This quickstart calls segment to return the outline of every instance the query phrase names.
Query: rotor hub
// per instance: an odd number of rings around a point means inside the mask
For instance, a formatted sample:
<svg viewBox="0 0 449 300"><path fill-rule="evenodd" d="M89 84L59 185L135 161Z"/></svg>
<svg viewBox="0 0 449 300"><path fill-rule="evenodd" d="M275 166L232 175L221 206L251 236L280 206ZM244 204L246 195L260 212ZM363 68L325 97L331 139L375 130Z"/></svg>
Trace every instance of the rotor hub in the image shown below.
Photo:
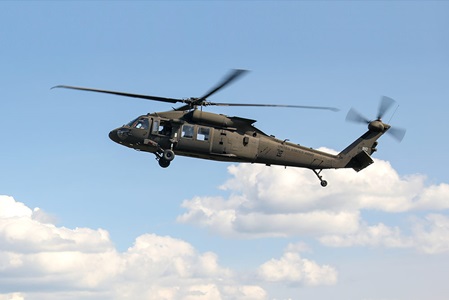
<svg viewBox="0 0 449 300"><path fill-rule="evenodd" d="M372 121L368 124L368 128L370 131L379 132L383 132L391 127L390 126L390 125L384 123L379 119L377 120Z"/></svg>

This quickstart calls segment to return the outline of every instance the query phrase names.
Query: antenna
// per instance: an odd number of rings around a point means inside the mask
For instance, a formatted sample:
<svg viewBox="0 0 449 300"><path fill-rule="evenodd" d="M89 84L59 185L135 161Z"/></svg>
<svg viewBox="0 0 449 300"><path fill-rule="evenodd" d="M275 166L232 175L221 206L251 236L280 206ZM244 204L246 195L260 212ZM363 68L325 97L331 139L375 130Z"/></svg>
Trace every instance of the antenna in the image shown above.
<svg viewBox="0 0 449 300"><path fill-rule="evenodd" d="M397 106L393 112L392 117L391 115L390 119L388 123L390 124L392 119L394 116L396 112L399 107L399 105L397 105Z"/></svg>

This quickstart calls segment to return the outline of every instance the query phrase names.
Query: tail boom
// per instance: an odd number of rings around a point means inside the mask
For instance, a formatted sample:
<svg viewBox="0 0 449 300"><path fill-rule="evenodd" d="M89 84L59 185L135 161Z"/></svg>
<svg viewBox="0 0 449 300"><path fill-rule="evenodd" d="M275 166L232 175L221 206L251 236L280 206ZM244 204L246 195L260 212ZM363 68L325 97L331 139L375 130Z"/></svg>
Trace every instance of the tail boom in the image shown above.
<svg viewBox="0 0 449 300"><path fill-rule="evenodd" d="M370 165L374 162L370 155L376 151L377 141L386 131L390 127L386 124L382 124L386 127L382 130L373 130L371 129L364 134L337 155L341 158L336 168L352 168L358 172L362 170Z"/></svg>

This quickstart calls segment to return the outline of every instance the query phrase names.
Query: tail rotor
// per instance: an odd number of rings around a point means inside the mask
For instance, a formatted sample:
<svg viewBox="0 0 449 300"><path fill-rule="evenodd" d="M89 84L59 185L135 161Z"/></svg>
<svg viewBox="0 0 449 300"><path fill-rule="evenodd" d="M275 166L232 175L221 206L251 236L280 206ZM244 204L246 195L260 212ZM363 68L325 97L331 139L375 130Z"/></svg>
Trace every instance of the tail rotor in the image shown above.
<svg viewBox="0 0 449 300"><path fill-rule="evenodd" d="M386 113L396 102L390 97L382 96L379 105L377 116L376 120L370 120L353 108L351 108L346 117L346 121L357 123L361 123L368 124L368 128L371 130L381 131L385 131L390 134L393 138L399 142L405 137L406 130L402 128L392 127L389 125L382 122L382 119Z"/></svg>

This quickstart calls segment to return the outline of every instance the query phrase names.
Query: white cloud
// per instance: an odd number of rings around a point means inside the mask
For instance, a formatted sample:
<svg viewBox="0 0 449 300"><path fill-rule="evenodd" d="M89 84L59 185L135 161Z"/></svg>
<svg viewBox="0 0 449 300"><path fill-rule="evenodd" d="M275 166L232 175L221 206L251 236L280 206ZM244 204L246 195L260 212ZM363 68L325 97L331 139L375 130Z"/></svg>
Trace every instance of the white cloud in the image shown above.
<svg viewBox="0 0 449 300"><path fill-rule="evenodd" d="M7 196L0 196L0 282L0 299L188 299L221 299L225 298L254 299L267 299L267 292L256 283L247 285L238 283L238 277L230 270L219 265L217 255L211 252L200 253L191 245L184 241L167 236L160 236L153 234L145 234L138 237L132 247L121 254L115 249L107 231L100 229L79 228L71 229L41 222L33 217L33 210Z"/></svg>
<svg viewBox="0 0 449 300"><path fill-rule="evenodd" d="M193 224L226 236L254 238L261 237L275 237L312 236L329 246L359 246L412 247L424 253L436 253L449 251L449 232L445 228L445 215L438 218L431 214L449 209L449 185L445 183L427 185L425 176L415 175L400 177L388 162L375 159L375 164L358 173L352 170L326 170L322 173L329 182L328 188L321 188L317 179L310 170L295 168L271 167L247 164L231 165L228 169L232 177L220 187L229 195L225 197L197 196L191 200L185 200L181 205L187 211L178 217L179 222ZM423 212L430 213L422 222L414 221L405 229L380 222L374 225L363 219L365 211L374 211L387 215ZM414 222L421 224L415 227ZM439 239L434 237L439 233ZM411 234L405 235L409 230Z"/></svg>
<svg viewBox="0 0 449 300"><path fill-rule="evenodd" d="M314 261L302 258L299 253L294 251L295 247L291 245L289 245L283 255L280 259L272 259L259 267L258 274L263 280L273 282L284 282L290 284L299 284L311 286L326 285L332 285L336 284L338 275L337 271L332 267L328 265L319 265Z"/></svg>
<svg viewBox="0 0 449 300"><path fill-rule="evenodd" d="M23 295L20 293L11 293L9 294L0 294L0 300L23 300L25 299Z"/></svg>
<svg viewBox="0 0 449 300"><path fill-rule="evenodd" d="M318 235L330 232L335 233L342 233L351 232L357 229L359 216L358 213L350 212L337 212L321 210L301 213L266 214L262 213L248 213L240 215L236 219L234 223L234 230L247 235L254 234L262 236L266 233L271 236Z"/></svg>
<svg viewBox="0 0 449 300"><path fill-rule="evenodd" d="M444 183L437 185L426 186L426 177L422 175L412 175L401 178L388 162L375 159L375 163L362 171L357 173L351 169L325 170L321 173L329 182L328 188L321 188L317 179L310 170L297 168L270 167L247 164L233 165L228 168L229 172L233 177L222 185L222 189L230 191L234 196L239 195L246 199L242 208L267 212L275 211L277 212L308 211L321 208L338 210L345 209L374 209L389 212L402 212L414 210L443 209L449 208L449 185Z"/></svg>
<svg viewBox="0 0 449 300"><path fill-rule="evenodd" d="M359 213L354 211L342 211L318 210L307 212L278 213L274 210L273 213L266 213L258 211L253 211L243 208L245 204L242 200L239 204L232 195L229 200L218 197L214 198L207 197L203 198L197 197L190 201L184 201L182 206L188 210L186 213L178 217L178 222L189 223L208 228L221 234L231 236L235 235L251 237L282 237L302 234L305 235L311 235L322 234L331 232L336 233L342 233L351 232L357 229L359 218ZM231 203L235 203L233 207L229 207Z"/></svg>
<svg viewBox="0 0 449 300"><path fill-rule="evenodd" d="M373 226L363 225L355 233L344 235L326 235L319 238L320 242L327 246L336 247L369 246L373 247L380 246L391 248L414 248L420 252L428 254L436 254L449 252L449 217L441 214L429 214L422 218L412 217L410 223L410 228L411 234L405 235L399 227L389 227L382 223Z"/></svg>
<svg viewBox="0 0 449 300"><path fill-rule="evenodd" d="M177 218L179 222L193 222L201 226L214 228L219 233L227 235L232 233L233 231L232 225L235 220L236 213L235 208L241 206L240 202L245 200L232 197L228 200L218 197L195 197L194 199L183 202L182 206L189 211Z"/></svg>
<svg viewBox="0 0 449 300"><path fill-rule="evenodd" d="M31 217L32 215L32 210L22 203L18 202L16 202L13 198L13 197L2 195L0 195L0 218L21 217Z"/></svg>
<svg viewBox="0 0 449 300"><path fill-rule="evenodd" d="M3 251L38 252L65 251L72 251L97 252L111 250L112 244L106 231L101 229L95 230L84 228L69 229L62 227L56 227L54 224L44 223L32 218L32 211L27 215L22 214L23 210L20 206L15 204L14 207L18 208L15 215L12 214L7 217L2 217L0 224L0 241ZM4 202L1 197L0 202ZM9 209L10 213L13 210Z"/></svg>
<svg viewBox="0 0 449 300"><path fill-rule="evenodd" d="M302 242L299 242L295 243L289 243L285 251L288 252L294 252L301 253L312 252L312 250L306 243Z"/></svg>
<svg viewBox="0 0 449 300"><path fill-rule="evenodd" d="M381 223L373 226L363 225L359 227L358 231L351 234L343 235L326 235L319 238L320 241L325 245L335 247L367 246L382 246L392 248L398 248L411 247L412 243L411 239L402 236L401 231L398 227L391 228Z"/></svg>
<svg viewBox="0 0 449 300"><path fill-rule="evenodd" d="M190 278L207 278L211 277L221 281L230 278L232 275L231 271L221 267L218 264L217 257L214 253L208 252L200 255L191 245L186 242L168 237L163 237L152 234L145 234L137 238L135 244L124 253L123 257L127 267L123 274L125 277L137 280L140 278L151 278L155 279L163 277Z"/></svg>
<svg viewBox="0 0 449 300"><path fill-rule="evenodd" d="M415 219L413 230L414 234L414 239L413 241L417 249L425 253L434 254L441 253L449 251L449 217L439 214L429 214L423 219Z"/></svg>

